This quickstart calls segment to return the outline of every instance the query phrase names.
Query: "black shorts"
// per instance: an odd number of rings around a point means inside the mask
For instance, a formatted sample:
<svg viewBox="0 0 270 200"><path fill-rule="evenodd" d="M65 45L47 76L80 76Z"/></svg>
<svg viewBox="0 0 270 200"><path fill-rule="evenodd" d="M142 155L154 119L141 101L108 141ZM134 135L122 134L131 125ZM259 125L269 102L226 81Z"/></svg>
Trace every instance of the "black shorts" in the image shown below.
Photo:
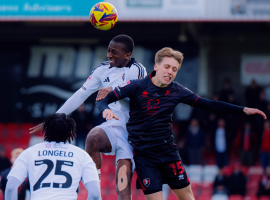
<svg viewBox="0 0 270 200"><path fill-rule="evenodd" d="M171 189L181 189L188 186L190 184L189 179L180 157L179 152L174 150L172 151L164 151L161 153L151 151L137 152L135 150L134 158L136 167L137 175L137 180L136 185L137 189L142 189L145 194L150 194L162 191L162 184L168 184Z"/></svg>

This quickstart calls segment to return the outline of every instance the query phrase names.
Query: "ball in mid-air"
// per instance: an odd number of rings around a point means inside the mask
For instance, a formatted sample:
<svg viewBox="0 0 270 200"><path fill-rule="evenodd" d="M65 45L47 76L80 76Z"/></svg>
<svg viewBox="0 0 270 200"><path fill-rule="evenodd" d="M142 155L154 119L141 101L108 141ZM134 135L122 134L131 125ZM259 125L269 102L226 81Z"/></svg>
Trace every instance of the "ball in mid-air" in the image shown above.
<svg viewBox="0 0 270 200"><path fill-rule="evenodd" d="M117 23L118 16L116 8L111 4L106 2L102 2L95 4L90 11L89 17L90 19L90 21L94 27L100 30L108 30L115 26L116 21Z"/></svg>

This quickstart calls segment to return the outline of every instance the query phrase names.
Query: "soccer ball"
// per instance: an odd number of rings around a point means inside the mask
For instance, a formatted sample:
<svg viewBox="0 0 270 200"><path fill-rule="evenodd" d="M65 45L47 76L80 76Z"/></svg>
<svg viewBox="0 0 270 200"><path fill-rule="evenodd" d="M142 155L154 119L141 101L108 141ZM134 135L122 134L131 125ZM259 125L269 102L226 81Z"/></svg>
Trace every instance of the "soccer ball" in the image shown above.
<svg viewBox="0 0 270 200"><path fill-rule="evenodd" d="M90 11L89 17L90 19L90 21L94 27L100 30L108 30L115 26L116 21L117 23L118 16L116 8L111 4L106 2L102 2L95 4Z"/></svg>

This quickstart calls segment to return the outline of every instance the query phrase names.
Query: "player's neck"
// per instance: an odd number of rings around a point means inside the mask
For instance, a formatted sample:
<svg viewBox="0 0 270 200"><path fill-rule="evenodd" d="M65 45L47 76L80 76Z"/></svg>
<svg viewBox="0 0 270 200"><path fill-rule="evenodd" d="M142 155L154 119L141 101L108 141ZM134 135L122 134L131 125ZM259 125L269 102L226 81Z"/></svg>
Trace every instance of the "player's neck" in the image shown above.
<svg viewBox="0 0 270 200"><path fill-rule="evenodd" d="M152 82L155 86L160 87L167 87L168 85L167 84L163 84L157 77L158 76L155 76L151 78L152 80Z"/></svg>
<svg viewBox="0 0 270 200"><path fill-rule="evenodd" d="M131 59L127 59L122 65L117 66L117 68L122 68L127 66Z"/></svg>

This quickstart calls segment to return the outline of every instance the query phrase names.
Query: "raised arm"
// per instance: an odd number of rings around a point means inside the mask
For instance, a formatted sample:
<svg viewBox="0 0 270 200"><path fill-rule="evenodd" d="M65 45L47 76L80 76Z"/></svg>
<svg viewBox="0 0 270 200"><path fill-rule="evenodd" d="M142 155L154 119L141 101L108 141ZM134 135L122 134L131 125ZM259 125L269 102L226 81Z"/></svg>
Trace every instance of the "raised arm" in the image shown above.
<svg viewBox="0 0 270 200"><path fill-rule="evenodd" d="M258 109L251 108L238 106L220 101L215 101L200 97L194 104L193 106L214 112L224 114L244 113L248 114L246 115L258 114L264 117L265 120L267 118L265 114L261 111Z"/></svg>
<svg viewBox="0 0 270 200"><path fill-rule="evenodd" d="M101 73L99 69L98 68L94 70L85 82L82 87L73 94L63 105L56 113L62 113L69 114L71 113L79 107L89 96L95 92L100 89L101 85L101 80L100 82L99 74ZM29 129L30 130L30 134L43 130L43 123L41 123L36 126Z"/></svg>

